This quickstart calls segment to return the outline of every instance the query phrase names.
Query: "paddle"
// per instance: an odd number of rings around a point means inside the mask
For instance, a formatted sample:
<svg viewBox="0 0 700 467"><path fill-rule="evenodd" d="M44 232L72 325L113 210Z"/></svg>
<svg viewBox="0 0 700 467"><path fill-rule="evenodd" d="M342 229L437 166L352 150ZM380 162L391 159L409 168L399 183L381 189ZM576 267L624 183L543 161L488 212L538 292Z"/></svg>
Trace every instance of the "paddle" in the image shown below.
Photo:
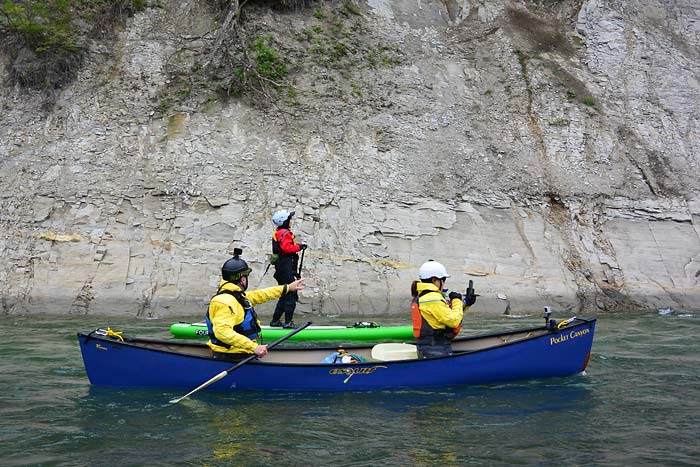
<svg viewBox="0 0 700 467"><path fill-rule="evenodd" d="M416 345L403 343L384 343L375 345L372 349L371 353L372 359L383 361L417 359L417 349Z"/></svg>
<svg viewBox="0 0 700 467"><path fill-rule="evenodd" d="M221 379L250 361L257 358L259 358L254 353L227 370L223 371L183 396L169 401L171 404L175 404L188 397L198 391ZM283 342L312 324L310 321L309 322L286 335L267 345L268 350Z"/></svg>

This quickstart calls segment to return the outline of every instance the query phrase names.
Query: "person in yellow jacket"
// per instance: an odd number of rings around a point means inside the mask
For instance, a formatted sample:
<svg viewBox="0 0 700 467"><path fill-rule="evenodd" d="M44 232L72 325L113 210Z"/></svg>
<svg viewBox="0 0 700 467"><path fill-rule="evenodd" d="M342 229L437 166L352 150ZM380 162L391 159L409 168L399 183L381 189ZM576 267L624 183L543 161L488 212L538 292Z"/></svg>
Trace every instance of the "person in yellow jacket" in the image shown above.
<svg viewBox="0 0 700 467"><path fill-rule="evenodd" d="M277 299L287 293L302 289L302 277L287 284L246 292L248 285L248 277L252 270L240 256L243 250L235 248L233 257L226 261L222 268L222 278L216 293L210 301L206 316L206 322L210 339L207 343L216 358L227 358L229 354L238 353L254 354L261 358L267 354L267 345L258 344L256 340L261 333L260 322L253 306L267 301Z"/></svg>
<svg viewBox="0 0 700 467"><path fill-rule="evenodd" d="M419 268L419 280L412 283L411 290L413 298L412 307L412 316L413 328L419 358L437 357L452 354L451 340L459 333L464 312L476 302L476 296L472 292L465 303L461 294L453 291L447 297L442 293L446 281L450 276L442 264L430 259Z"/></svg>

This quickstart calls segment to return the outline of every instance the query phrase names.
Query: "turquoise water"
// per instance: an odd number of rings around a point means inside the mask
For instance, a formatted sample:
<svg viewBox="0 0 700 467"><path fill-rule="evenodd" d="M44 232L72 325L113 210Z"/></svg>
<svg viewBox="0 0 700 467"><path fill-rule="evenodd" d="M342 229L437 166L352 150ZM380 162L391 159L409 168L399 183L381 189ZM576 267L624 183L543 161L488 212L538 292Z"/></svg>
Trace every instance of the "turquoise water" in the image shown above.
<svg viewBox="0 0 700 467"><path fill-rule="evenodd" d="M174 320L139 320L132 318L2 316L0 323L2 370L0 374L0 465L67 466L228 466L336 466L593 465L699 465L700 405L700 315L667 310L659 313L599 316L591 361L585 374L567 378L504 385L454 388L437 391L407 391L331 394L320 393L228 394L201 392L177 405L167 403L182 391L111 390L90 387L84 371L75 333L108 326L132 335L169 338L168 327ZM471 315L464 327L473 333L543 323L540 315L520 319ZM381 325L406 324L398 318L384 318ZM343 321L324 320L324 324L350 324L360 318Z"/></svg>

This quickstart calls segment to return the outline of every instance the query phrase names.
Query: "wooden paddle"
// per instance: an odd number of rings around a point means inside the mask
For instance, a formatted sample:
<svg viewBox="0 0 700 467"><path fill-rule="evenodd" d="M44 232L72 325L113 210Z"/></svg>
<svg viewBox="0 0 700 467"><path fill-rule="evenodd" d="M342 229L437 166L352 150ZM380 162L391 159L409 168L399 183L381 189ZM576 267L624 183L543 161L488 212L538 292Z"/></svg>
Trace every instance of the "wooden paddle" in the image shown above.
<svg viewBox="0 0 700 467"><path fill-rule="evenodd" d="M259 358L254 354L247 357L235 365L228 369L219 373L193 390L181 397L168 401L172 404L175 404L188 397L198 391L208 386L221 379L250 361ZM267 345L268 350L283 342L312 324L310 321L309 322L286 335Z"/></svg>
<svg viewBox="0 0 700 467"><path fill-rule="evenodd" d="M415 359L417 358L417 348L414 344L398 343L384 343L375 345L372 349L371 353L372 359L384 361Z"/></svg>

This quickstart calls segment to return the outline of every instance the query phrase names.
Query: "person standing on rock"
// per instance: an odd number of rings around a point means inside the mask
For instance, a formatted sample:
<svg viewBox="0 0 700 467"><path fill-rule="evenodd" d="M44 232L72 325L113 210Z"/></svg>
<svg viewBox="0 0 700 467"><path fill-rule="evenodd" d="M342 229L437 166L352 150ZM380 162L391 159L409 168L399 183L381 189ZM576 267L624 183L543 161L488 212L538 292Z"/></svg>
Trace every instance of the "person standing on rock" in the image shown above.
<svg viewBox="0 0 700 467"><path fill-rule="evenodd" d="M274 277L279 284L286 284L300 278L301 274L299 270L299 252L307 248L306 244L298 244L291 228L295 211L279 210L272 216L273 224L277 227L272 237L272 249L275 270ZM292 291L280 297L275 308L270 325L271 327L296 328L293 317L298 297L297 291ZM284 316L284 324L279 320Z"/></svg>
<svg viewBox="0 0 700 467"><path fill-rule="evenodd" d="M464 301L461 293L452 291L447 297L442 293L446 281L450 276L442 264L430 259L419 268L419 280L412 282L411 291L413 298L411 307L413 330L419 358L427 358L448 355L452 353L451 340L459 333L464 312L476 302L476 297L471 286L469 295Z"/></svg>
<svg viewBox="0 0 700 467"><path fill-rule="evenodd" d="M248 285L248 277L252 270L240 256L243 250L236 248L233 256L222 265L222 279L219 284L217 292L210 301L206 316L206 322L210 338L207 344L213 352L215 358L226 359L231 353L248 353L262 357L267 354L267 345L262 345L257 343L261 328L254 306L261 303L291 294L296 294L302 288L301 283L304 279L298 279L282 285L246 292Z"/></svg>

